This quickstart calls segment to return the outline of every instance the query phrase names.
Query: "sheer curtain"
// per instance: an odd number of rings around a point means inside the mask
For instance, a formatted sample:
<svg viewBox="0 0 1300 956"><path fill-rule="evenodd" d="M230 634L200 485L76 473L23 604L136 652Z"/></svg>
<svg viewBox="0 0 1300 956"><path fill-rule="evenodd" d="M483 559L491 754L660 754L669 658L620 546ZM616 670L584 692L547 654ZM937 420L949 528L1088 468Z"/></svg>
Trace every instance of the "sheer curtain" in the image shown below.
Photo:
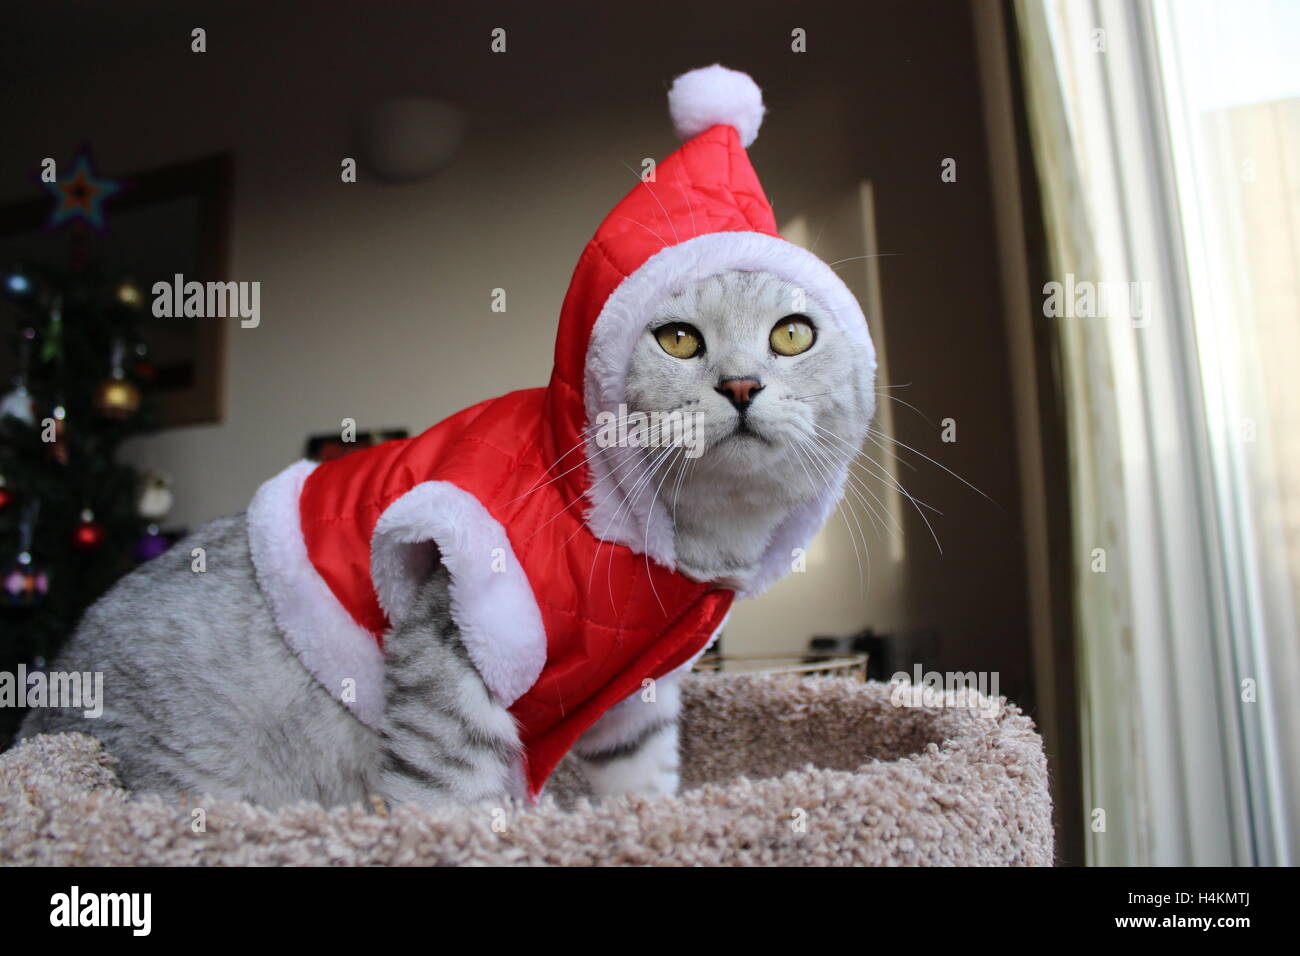
<svg viewBox="0 0 1300 956"><path fill-rule="evenodd" d="M1261 0L1226 6L1201 0L1160 1L1154 5L1154 22L1168 112L1204 393L1215 470L1213 478L1224 536L1223 560L1234 655L1242 681L1243 713L1257 857L1265 862L1294 861L1300 832L1296 801L1300 795L1300 700L1294 690L1300 677L1297 599L1300 595L1300 308L1300 56L1300 4ZM1267 695L1258 693L1257 674L1266 674Z"/></svg>
<svg viewBox="0 0 1300 956"><path fill-rule="evenodd" d="M1227 5L1139 0L1016 0L1027 104L1053 274L1042 295L1043 321L1056 323L1069 432L1075 541L1074 570L1089 863L1105 864L1287 863L1295 852L1297 800L1293 736L1300 728L1291 688L1297 684L1296 572L1300 565L1300 433L1291 393L1300 370L1296 276L1297 206L1300 201L1295 103L1285 103L1295 68L1281 55L1290 11L1266 2ZM1266 64L1268 77L1227 92L1212 79Z"/></svg>

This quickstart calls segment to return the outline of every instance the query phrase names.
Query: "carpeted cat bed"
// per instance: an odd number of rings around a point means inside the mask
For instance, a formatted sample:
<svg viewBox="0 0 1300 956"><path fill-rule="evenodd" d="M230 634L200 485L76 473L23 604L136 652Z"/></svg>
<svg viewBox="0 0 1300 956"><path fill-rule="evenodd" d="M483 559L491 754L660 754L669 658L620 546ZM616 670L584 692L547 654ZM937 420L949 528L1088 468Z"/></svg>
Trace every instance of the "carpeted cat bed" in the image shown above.
<svg viewBox="0 0 1300 956"><path fill-rule="evenodd" d="M1016 707L978 699L997 716L962 706L897 707L891 700L892 686L844 679L744 674L691 676L684 681L682 792L675 798L623 797L592 804L575 792L576 775L563 765L541 805L533 808L396 809L387 817L363 806L329 809L307 804L273 811L235 801L200 801L182 806L122 790L98 741L79 735L37 736L0 756L0 863L55 865L417 865L421 864L882 865L1050 865L1054 856L1047 773L1040 737Z"/></svg>

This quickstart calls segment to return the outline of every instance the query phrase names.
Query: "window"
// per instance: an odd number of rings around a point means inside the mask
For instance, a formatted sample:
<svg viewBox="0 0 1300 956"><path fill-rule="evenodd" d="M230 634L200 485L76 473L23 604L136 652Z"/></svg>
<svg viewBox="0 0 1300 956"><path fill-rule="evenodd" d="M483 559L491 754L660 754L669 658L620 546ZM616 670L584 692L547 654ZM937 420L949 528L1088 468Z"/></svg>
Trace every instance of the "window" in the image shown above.
<svg viewBox="0 0 1300 956"><path fill-rule="evenodd" d="M1043 289L1043 321L1054 323L1062 357L1061 382L1069 425L1080 681L1089 862L1118 864L1290 863L1296 854L1300 784L1291 736L1300 729L1300 713L1289 691L1300 678L1296 596L1300 588L1300 406L1292 397L1300 366L1300 62L1286 50L1300 33L1300 7L1261 0L1245 3L1022 0L1016 4L1035 163L1043 198L1053 282Z"/></svg>

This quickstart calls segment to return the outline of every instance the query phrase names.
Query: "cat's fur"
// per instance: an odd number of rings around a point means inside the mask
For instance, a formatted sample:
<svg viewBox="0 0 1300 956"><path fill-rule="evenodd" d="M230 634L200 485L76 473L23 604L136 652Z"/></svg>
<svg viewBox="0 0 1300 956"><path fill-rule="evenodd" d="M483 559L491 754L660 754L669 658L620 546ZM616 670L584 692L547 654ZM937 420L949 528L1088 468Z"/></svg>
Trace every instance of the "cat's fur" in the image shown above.
<svg viewBox="0 0 1300 956"><path fill-rule="evenodd" d="M90 609L52 669L104 672L106 702L98 720L71 709L36 709L27 718L21 734L80 730L103 739L128 787L170 794L211 794L275 806L303 799L333 805L377 795L391 803L469 802L517 791L519 738L511 715L489 692L465 652L450 613L447 572L438 564L419 592L416 610L385 638L385 712L379 733L367 728L319 685L283 641L254 573L243 514L211 522L167 553L124 578ZM765 273L732 272L695 282L654 309L628 368L628 406L641 411L698 411L706 443L702 457L667 456L660 473L648 472L654 451L646 450L644 493L659 494L672 514L679 567L693 578L741 587L788 510L823 486L834 463L845 461L864 433L874 405L869 379L838 343L840 333L814 302L796 310L798 289ZM673 675L659 680L655 708L615 705L573 747L580 768L595 796L621 792L670 793L676 790L678 689ZM797 310L810 317L819 332L815 346L800 356L777 356L767 339L777 320ZM652 331L668 321L689 321L708 343L704 355L685 361L661 350ZM751 434L735 434L741 414L716 386L727 377L755 377L765 386L744 414ZM206 550L206 573L190 571L193 548Z"/></svg>

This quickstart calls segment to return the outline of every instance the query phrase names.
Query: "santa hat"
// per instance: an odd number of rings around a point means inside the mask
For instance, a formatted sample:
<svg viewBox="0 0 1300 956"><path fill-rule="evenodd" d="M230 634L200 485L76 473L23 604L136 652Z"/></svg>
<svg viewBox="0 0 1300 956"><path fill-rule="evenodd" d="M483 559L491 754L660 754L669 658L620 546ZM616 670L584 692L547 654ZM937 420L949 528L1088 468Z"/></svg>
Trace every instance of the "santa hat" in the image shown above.
<svg viewBox="0 0 1300 956"><path fill-rule="evenodd" d="M760 89L748 75L715 64L677 77L668 94L670 115L683 145L658 163L610 212L580 256L562 309L551 389L554 397L570 391L582 396L582 407L561 400L552 402L559 452L582 445L582 429L602 412L615 413L626 399L628 366L638 337L644 334L649 309L693 280L732 270L768 272L797 286L843 330L865 380L873 381L876 361L865 318L854 296L830 267L809 252L780 238L770 203L745 150L757 137L765 111ZM584 489L589 501L588 523L595 536L643 551L667 567L675 567L672 523L661 501L620 486L613 476L618 460L589 447L591 476ZM776 533L767 554L743 593L759 593L788 571L792 549L802 548L824 523L842 493L845 475L836 470L823 494L797 508Z"/></svg>

